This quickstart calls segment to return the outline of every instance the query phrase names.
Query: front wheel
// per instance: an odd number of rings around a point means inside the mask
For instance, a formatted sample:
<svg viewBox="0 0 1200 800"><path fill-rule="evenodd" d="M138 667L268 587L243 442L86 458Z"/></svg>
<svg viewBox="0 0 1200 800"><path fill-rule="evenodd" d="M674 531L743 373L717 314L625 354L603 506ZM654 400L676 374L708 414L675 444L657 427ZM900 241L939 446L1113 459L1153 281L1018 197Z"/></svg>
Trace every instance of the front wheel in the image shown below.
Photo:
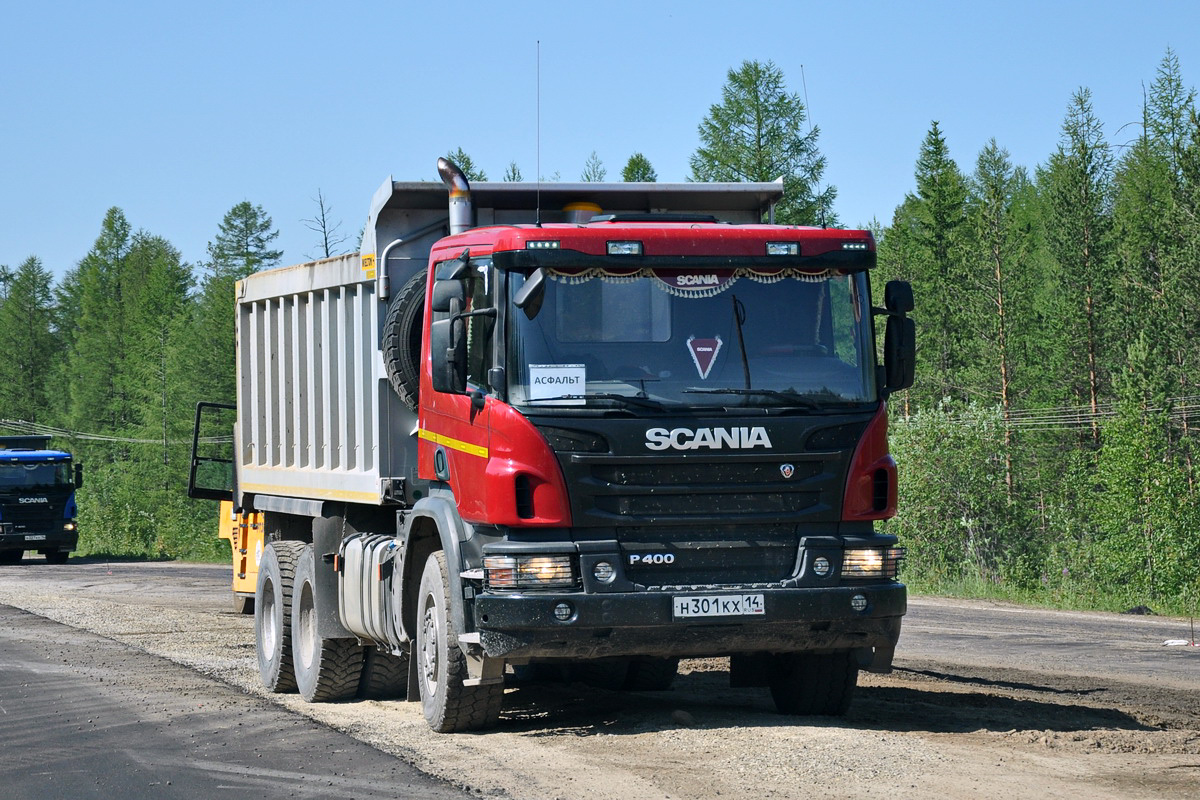
<svg viewBox="0 0 1200 800"><path fill-rule="evenodd" d="M417 606L417 631L416 646L412 656L418 659L420 697L426 722L435 732L450 732L482 729L494 725L498 720L503 697L503 684L463 685L468 676L466 658L459 646L449 613L449 582L445 556L441 550L429 555L423 570Z"/></svg>
<svg viewBox="0 0 1200 800"><path fill-rule="evenodd" d="M778 711L782 714L805 715L843 716L848 709L857 681L858 665L853 653L847 651L829 654L795 653L774 656L769 681L770 689Z"/></svg>
<svg viewBox="0 0 1200 800"><path fill-rule="evenodd" d="M355 638L325 638L318 634L318 611L315 600L316 560L313 545L305 545L296 566L291 625L292 660L297 687L301 696L308 702L329 702L351 698L356 694L363 669L363 648Z"/></svg>

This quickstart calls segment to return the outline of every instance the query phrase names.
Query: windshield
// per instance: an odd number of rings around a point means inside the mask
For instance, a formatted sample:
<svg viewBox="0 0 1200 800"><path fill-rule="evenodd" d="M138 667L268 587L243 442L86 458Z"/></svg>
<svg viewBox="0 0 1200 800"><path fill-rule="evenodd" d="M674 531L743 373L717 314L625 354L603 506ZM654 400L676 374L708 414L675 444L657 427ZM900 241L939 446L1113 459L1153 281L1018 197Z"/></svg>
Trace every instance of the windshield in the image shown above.
<svg viewBox="0 0 1200 800"><path fill-rule="evenodd" d="M876 396L865 273L849 274L785 271L644 269L624 272L593 270L548 270L544 300L532 321L518 311L509 330L509 401L522 406L606 406L639 407L796 406L808 408L872 401ZM509 283L513 293L524 282L516 274Z"/></svg>
<svg viewBox="0 0 1200 800"><path fill-rule="evenodd" d="M70 462L33 462L19 463L0 464L0 488L47 487L52 486L73 485Z"/></svg>

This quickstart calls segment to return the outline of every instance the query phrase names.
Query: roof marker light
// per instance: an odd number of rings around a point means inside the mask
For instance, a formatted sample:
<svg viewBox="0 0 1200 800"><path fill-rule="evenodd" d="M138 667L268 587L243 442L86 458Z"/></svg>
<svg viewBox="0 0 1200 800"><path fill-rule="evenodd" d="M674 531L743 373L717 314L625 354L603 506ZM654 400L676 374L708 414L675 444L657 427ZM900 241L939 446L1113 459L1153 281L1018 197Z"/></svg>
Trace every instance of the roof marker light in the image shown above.
<svg viewBox="0 0 1200 800"><path fill-rule="evenodd" d="M848 241L842 243L842 250L864 251L868 250L868 244L864 241Z"/></svg>
<svg viewBox="0 0 1200 800"><path fill-rule="evenodd" d="M528 240L526 243L526 248L540 250L559 249L561 243L557 240Z"/></svg>

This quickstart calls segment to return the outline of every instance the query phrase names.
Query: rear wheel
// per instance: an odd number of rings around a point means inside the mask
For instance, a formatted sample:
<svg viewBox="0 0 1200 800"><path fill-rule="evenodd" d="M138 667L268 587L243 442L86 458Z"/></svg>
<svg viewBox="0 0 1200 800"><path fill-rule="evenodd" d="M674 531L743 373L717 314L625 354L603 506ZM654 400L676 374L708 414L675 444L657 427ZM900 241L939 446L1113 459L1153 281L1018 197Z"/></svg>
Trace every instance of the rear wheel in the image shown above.
<svg viewBox="0 0 1200 800"><path fill-rule="evenodd" d="M503 683L495 683L473 686L463 685L468 676L466 658L459 646L449 613L449 583L445 555L441 550L428 556L421 578L417 607L417 638L413 657L418 659L420 697L426 721L435 732L448 732L474 730L492 726L498 721L503 697Z"/></svg>
<svg viewBox="0 0 1200 800"><path fill-rule="evenodd" d="M408 655L400 656L382 650L376 647L366 649L358 695L363 698L380 700L402 698L406 697L408 680L409 660Z"/></svg>
<svg viewBox="0 0 1200 800"><path fill-rule="evenodd" d="M6 550L4 551L0 551L0 565L10 565L20 563L23 557L23 550Z"/></svg>
<svg viewBox="0 0 1200 800"><path fill-rule="evenodd" d="M828 654L793 653L774 656L769 681L770 689L778 711L782 714L840 716L847 712L857 682L858 664L851 651Z"/></svg>
<svg viewBox="0 0 1200 800"><path fill-rule="evenodd" d="M277 541L269 544L264 550L259 569L254 608L255 614L256 647L260 676L263 684L269 691L279 693L294 691L296 686L292 660L291 633L292 600L296 565L304 548L304 543L292 541Z"/></svg>
<svg viewBox="0 0 1200 800"><path fill-rule="evenodd" d="M64 564L68 561L69 555L69 551L53 551L45 553L46 561L50 564Z"/></svg>
<svg viewBox="0 0 1200 800"><path fill-rule="evenodd" d="M322 638L318 632L318 612L315 601L316 561L313 545L303 547L296 566L291 625L291 639L295 680L300 694L307 702L329 702L351 698L356 694L363 667L363 648L355 638Z"/></svg>

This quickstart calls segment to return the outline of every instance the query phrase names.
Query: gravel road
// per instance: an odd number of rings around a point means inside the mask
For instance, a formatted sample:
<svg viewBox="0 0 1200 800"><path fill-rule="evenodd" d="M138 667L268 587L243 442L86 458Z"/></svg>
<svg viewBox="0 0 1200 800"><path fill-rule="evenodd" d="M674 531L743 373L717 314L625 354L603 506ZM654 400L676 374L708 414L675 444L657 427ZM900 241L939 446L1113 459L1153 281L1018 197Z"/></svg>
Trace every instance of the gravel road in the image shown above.
<svg viewBox="0 0 1200 800"><path fill-rule="evenodd" d="M864 675L848 717L837 720L790 719L777 715L765 690L730 690L725 660L686 660L673 691L656 693L609 692L568 684L522 684L508 690L500 728L484 734L435 735L427 730L417 704L378 700L310 706L295 696L267 696L258 684L251 618L231 612L227 566L117 563L76 559L58 568L32 556L22 565L0 567L0 602L143 649L245 691L248 706L267 700L348 734L480 796L518 800L659 798L978 797L1194 798L1200 795L1200 647L1163 647L1163 641L1189 637L1188 620L1040 611L984 602L913 598L892 676ZM83 662L94 655L82 650L74 655Z"/></svg>

